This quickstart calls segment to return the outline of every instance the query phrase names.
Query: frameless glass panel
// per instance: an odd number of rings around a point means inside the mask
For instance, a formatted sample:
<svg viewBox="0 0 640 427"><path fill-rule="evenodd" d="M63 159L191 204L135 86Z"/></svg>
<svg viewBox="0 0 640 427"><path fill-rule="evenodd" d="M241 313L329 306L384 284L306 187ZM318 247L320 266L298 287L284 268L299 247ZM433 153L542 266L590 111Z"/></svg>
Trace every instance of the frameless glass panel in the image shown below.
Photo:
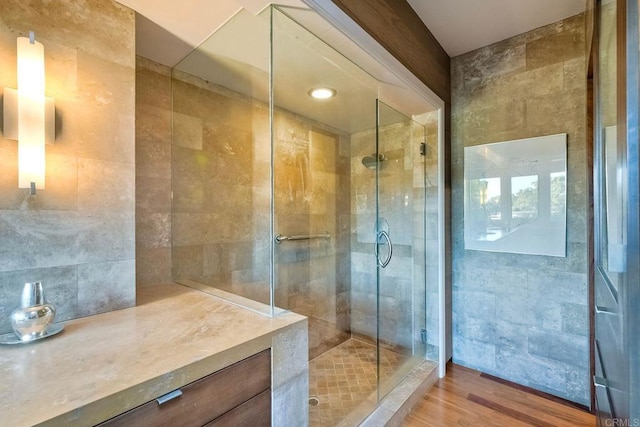
<svg viewBox="0 0 640 427"><path fill-rule="evenodd" d="M425 271L427 263L433 263L434 252L426 250L425 209L425 161L420 155L422 143L426 143L425 127L379 101L378 106L378 148L377 155L380 160L377 164L378 178L378 228L377 232L379 291L378 332L379 370L379 399L381 399L425 358L427 341Z"/></svg>
<svg viewBox="0 0 640 427"><path fill-rule="evenodd" d="M426 333L414 326L415 340L419 340L426 344L426 359L431 362L438 363L440 355L440 315L439 311L440 291L440 275L443 261L440 257L441 240L440 229L443 212L440 208L439 201L440 192L439 183L439 168L441 162L438 143L439 133L438 111L433 111L420 115L418 123L414 122L413 138L417 140L420 134L424 133L425 144L424 149L420 151L421 155L413 155L414 173L413 184L416 203L414 219L416 236L423 235L425 240L424 245L416 243L416 256L414 256L414 267L416 271L414 278L414 290L417 309L414 311L415 325L420 325L422 316L426 315ZM425 294L423 299L421 292L423 282L425 286ZM420 218L419 211L424 209L424 218ZM424 249L424 258L420 254L420 249ZM420 276L424 268L424 279ZM421 227L424 227L424 233L421 233ZM422 304L426 307L423 311Z"/></svg>
<svg viewBox="0 0 640 427"><path fill-rule="evenodd" d="M270 303L269 265L271 237L269 233L270 207L269 167L270 161L269 106L269 25L243 9L178 64L172 71L173 132L172 155L172 268L174 280L233 299L237 296L248 298L242 304L268 313L270 307L250 302Z"/></svg>
<svg viewBox="0 0 640 427"><path fill-rule="evenodd" d="M620 276L625 270L624 237L625 233L623 171L621 166L624 162L626 148L624 139L618 137L619 133L617 126L617 56L616 1L603 2L600 8L599 64L598 109L598 126L600 142L600 184L599 193L603 208L600 213L599 232L601 236L599 248L600 253L599 266L606 277L605 280L615 295L618 291Z"/></svg>
<svg viewBox="0 0 640 427"><path fill-rule="evenodd" d="M375 155L375 117L376 81L277 8L272 10L273 37L273 123L274 213L275 305L307 316L309 321L310 395L320 402L310 408L310 425L356 425L375 408L376 379L377 357L375 334L377 295L372 241L375 213L375 163L372 170L361 162L362 156L353 157L355 152L368 156ZM366 229L367 241L351 242L351 229ZM331 98L313 98L312 90L326 87ZM354 199L361 201L362 205L354 206Z"/></svg>
<svg viewBox="0 0 640 427"><path fill-rule="evenodd" d="M595 376L597 412L602 425L629 421L631 402L629 398L631 373L629 368L630 346L629 322L636 310L631 302L636 281L625 284L634 274L628 275L627 268L627 246L627 196L637 191L637 183L633 189L627 187L627 124L630 130L636 118L625 117L624 103L636 96L631 92L632 78L619 81L618 77L627 71L618 57L621 48L632 40L618 40L620 25L626 14L618 15L628 4L612 0L598 3L599 11L598 57L597 66L596 142L595 155L596 159L594 197L596 223L595 246L595 331L596 369ZM630 84L629 88L622 88L623 83ZM638 114L635 107L631 114ZM622 99L617 98L620 94L624 94Z"/></svg>

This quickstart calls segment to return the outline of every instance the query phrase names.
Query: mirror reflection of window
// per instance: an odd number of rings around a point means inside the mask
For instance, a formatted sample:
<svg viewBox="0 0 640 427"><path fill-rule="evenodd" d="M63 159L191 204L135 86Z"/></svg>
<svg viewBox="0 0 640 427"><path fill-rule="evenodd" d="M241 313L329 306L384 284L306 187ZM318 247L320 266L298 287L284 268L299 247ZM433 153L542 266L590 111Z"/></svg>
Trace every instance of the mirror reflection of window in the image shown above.
<svg viewBox="0 0 640 427"><path fill-rule="evenodd" d="M561 172L550 173L550 219L553 221L564 221L566 216L566 172Z"/></svg>
<svg viewBox="0 0 640 427"><path fill-rule="evenodd" d="M530 175L528 176L521 176L511 177L511 217L512 221L511 226L516 227L527 223L537 218L538 214L538 175Z"/></svg>
<svg viewBox="0 0 640 427"><path fill-rule="evenodd" d="M530 138L464 147L465 203L465 221L464 225L465 249L566 257L566 148L567 134L557 134Z"/></svg>
<svg viewBox="0 0 640 427"><path fill-rule="evenodd" d="M473 179L469 181L469 204L471 216L473 223L473 229L478 231L480 235L487 234L492 234L492 229L501 228L501 179L496 176L491 178Z"/></svg>

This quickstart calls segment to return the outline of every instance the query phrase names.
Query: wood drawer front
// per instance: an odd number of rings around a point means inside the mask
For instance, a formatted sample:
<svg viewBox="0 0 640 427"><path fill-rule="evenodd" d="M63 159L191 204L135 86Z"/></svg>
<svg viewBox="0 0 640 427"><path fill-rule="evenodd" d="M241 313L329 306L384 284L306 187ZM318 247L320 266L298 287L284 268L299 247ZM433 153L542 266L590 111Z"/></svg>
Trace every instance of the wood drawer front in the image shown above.
<svg viewBox="0 0 640 427"><path fill-rule="evenodd" d="M155 426L202 426L226 413L266 390L270 390L271 380L271 363L270 350L266 350L185 386L180 389L184 394L161 405L154 400L133 409L100 424L100 426L125 426L130 427Z"/></svg>
<svg viewBox="0 0 640 427"><path fill-rule="evenodd" d="M205 425L207 427L267 427L271 426L271 391L270 389L263 392L211 422Z"/></svg>

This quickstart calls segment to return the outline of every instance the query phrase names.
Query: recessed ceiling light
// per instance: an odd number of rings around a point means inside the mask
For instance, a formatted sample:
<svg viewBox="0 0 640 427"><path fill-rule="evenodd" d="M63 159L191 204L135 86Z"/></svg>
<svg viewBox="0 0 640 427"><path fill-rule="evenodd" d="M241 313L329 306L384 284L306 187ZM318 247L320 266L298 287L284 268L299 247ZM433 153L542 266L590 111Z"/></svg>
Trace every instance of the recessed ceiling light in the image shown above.
<svg viewBox="0 0 640 427"><path fill-rule="evenodd" d="M326 99L334 97L337 93L335 89L324 87L317 87L319 88L315 88L311 89L308 93L312 98L319 99Z"/></svg>

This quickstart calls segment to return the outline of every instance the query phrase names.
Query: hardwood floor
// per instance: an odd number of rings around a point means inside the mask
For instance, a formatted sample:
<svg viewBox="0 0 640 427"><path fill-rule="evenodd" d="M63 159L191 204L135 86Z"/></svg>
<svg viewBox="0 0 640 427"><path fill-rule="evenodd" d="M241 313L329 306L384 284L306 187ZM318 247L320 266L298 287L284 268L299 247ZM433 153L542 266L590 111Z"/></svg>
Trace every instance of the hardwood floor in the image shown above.
<svg viewBox="0 0 640 427"><path fill-rule="evenodd" d="M549 398L533 393L518 386L461 366L450 364L447 368L447 376L439 381L413 410L403 423L403 427L417 427L432 426L436 427L463 426L480 427L484 426L515 427L519 426L562 427L588 426L592 427L596 425L595 416L589 413L557 398Z"/></svg>

